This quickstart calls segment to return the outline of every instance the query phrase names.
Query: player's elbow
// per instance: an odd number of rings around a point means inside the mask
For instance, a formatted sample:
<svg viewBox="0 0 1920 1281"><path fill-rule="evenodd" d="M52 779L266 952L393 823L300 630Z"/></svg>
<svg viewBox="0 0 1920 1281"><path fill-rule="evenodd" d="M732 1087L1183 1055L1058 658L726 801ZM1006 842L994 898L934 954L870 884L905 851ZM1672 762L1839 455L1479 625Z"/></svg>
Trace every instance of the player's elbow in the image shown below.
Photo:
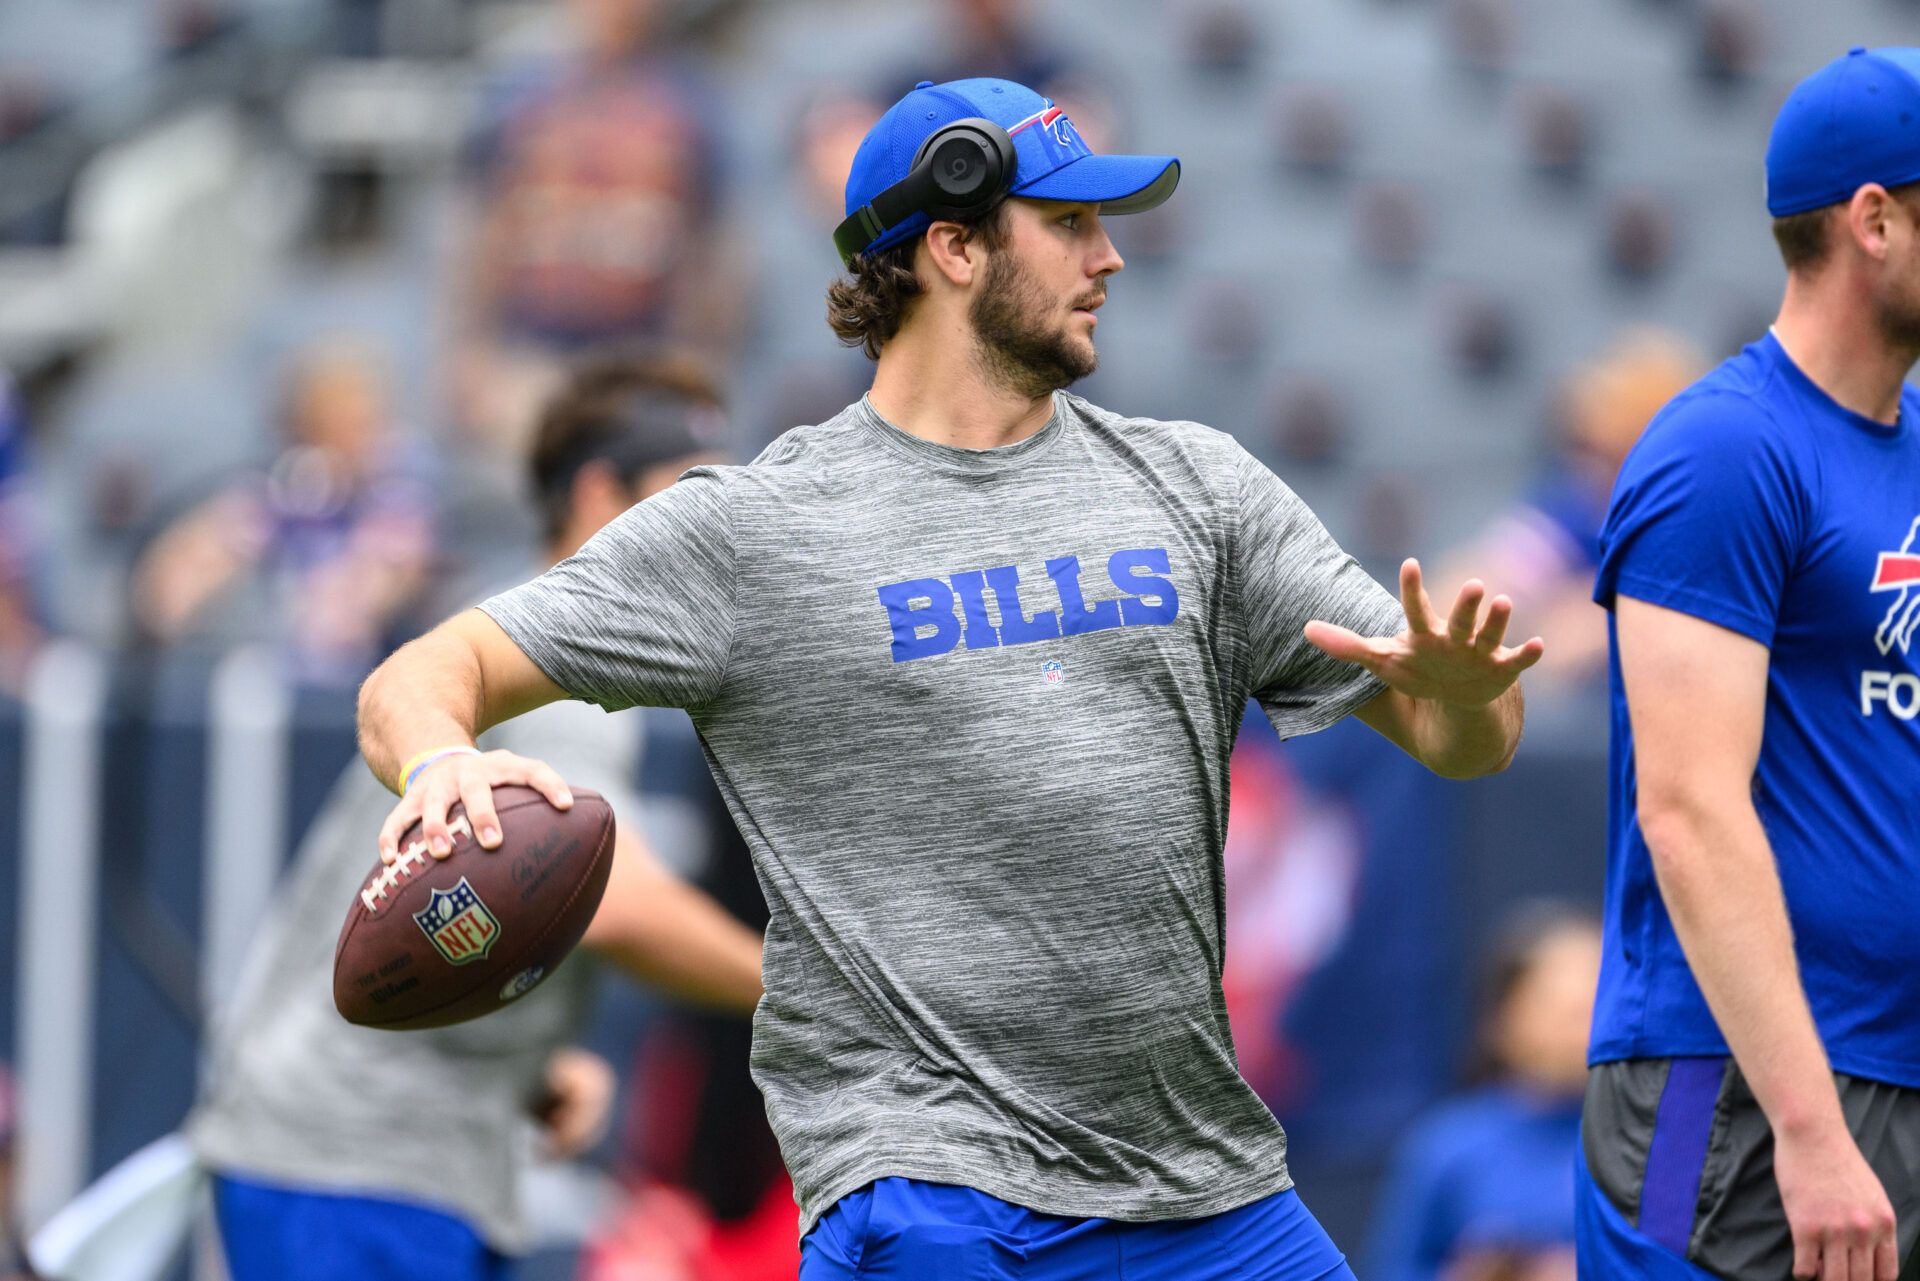
<svg viewBox="0 0 1920 1281"><path fill-rule="evenodd" d="M1518 728L1514 727L1497 737L1467 743L1451 742L1442 750L1422 755L1422 762L1436 775L1454 781L1468 781L1498 774L1508 769L1516 754L1519 742Z"/></svg>
<svg viewBox="0 0 1920 1281"><path fill-rule="evenodd" d="M1655 864L1669 868L1693 863L1701 851L1711 849L1716 843L1714 834L1725 829L1732 818L1733 801L1710 788L1681 782L1667 782L1641 788L1635 818Z"/></svg>
<svg viewBox="0 0 1920 1281"><path fill-rule="evenodd" d="M1463 758L1452 757L1429 759L1423 762L1432 773L1451 781L1469 781L1491 776L1502 772L1510 765L1514 754L1511 749L1497 757Z"/></svg>

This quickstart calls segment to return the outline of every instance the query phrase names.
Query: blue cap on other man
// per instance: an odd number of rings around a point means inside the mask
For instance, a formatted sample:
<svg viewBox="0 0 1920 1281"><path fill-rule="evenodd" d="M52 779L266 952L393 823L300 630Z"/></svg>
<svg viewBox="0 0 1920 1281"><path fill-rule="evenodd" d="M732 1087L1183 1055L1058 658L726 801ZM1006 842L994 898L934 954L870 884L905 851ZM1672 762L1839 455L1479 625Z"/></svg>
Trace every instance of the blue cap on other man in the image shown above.
<svg viewBox="0 0 1920 1281"><path fill-rule="evenodd" d="M1889 188L1920 180L1920 48L1891 46L1872 49L1857 47L1804 79L1793 89L1776 118L1766 156L1767 204L1773 217L1783 217L1847 201L1863 184L1876 183Z"/></svg>
<svg viewBox="0 0 1920 1281"><path fill-rule="evenodd" d="M1062 109L1036 91L1006 79L976 78L943 83L921 82L878 120L862 141L854 157L845 192L846 213L850 217L887 188L906 179L921 144L946 125L968 118L983 118L1003 127L1011 136L1017 158L1010 196L1101 204L1103 214L1144 212L1170 197L1179 179L1179 160L1171 156L1097 155L1089 148ZM912 239L932 224L931 216L919 212L874 237L860 252L871 254Z"/></svg>

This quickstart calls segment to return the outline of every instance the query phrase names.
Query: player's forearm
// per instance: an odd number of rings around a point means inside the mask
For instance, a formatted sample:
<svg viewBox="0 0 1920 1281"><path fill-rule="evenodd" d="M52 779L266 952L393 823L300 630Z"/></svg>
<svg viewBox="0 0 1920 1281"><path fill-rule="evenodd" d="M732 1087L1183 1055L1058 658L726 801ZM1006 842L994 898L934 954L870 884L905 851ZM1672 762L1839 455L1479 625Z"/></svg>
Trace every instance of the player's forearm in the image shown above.
<svg viewBox="0 0 1920 1281"><path fill-rule="evenodd" d="M1800 982L1784 900L1771 848L1749 797L1664 797L1642 803L1639 818L1664 901L1697 982L1748 1083L1776 1131L1808 1131L1842 1123L1828 1062Z"/></svg>
<svg viewBox="0 0 1920 1281"><path fill-rule="evenodd" d="M1435 773L1451 779L1469 779L1500 772L1511 762L1518 745L1524 721L1524 701L1518 682L1488 703L1477 705L1450 703L1434 699L1414 699L1415 756Z"/></svg>
<svg viewBox="0 0 1920 1281"><path fill-rule="evenodd" d="M405 645L390 656L363 682L358 698L358 731L360 751L373 773L392 790L401 790L400 769L414 755L437 748L472 744L481 729L482 677L479 659L469 644L443 626Z"/></svg>
<svg viewBox="0 0 1920 1281"><path fill-rule="evenodd" d="M615 875L583 943L640 980L691 1003L741 1014L751 1014L761 995L762 938L721 908L711 897L658 865L643 849L635 856L623 848L617 853Z"/></svg>

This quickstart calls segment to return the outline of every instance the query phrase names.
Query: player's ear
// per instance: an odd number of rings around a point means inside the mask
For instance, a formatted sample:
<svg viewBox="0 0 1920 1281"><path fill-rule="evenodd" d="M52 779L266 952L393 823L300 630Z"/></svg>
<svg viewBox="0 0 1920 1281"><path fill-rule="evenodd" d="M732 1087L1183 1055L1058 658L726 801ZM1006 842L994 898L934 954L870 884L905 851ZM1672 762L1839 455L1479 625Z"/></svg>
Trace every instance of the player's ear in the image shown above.
<svg viewBox="0 0 1920 1281"><path fill-rule="evenodd" d="M1889 222L1894 213L1894 198L1884 187L1876 183L1869 183L1858 189L1845 208L1842 220L1860 251L1876 261L1884 261L1889 251Z"/></svg>
<svg viewBox="0 0 1920 1281"><path fill-rule="evenodd" d="M924 243L932 271L952 285L963 288L972 284L976 273L984 263L984 248L967 228L956 222L935 221L925 234Z"/></svg>
<svg viewBox="0 0 1920 1281"><path fill-rule="evenodd" d="M632 505L632 495L612 464L603 459L590 462L580 467L572 481L570 493L570 506L576 517L584 516L597 528Z"/></svg>

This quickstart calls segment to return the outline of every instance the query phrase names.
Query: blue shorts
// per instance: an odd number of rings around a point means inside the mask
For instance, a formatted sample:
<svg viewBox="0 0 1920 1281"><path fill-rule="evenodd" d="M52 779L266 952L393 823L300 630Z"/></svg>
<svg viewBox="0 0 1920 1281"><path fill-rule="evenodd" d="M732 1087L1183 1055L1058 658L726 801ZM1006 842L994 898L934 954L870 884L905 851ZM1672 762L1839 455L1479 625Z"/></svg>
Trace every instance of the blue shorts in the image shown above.
<svg viewBox="0 0 1920 1281"><path fill-rule="evenodd" d="M887 1177L848 1195L823 1216L803 1241L800 1281L1115 1281L1344 1281L1354 1281L1345 1259L1292 1189L1208 1218L1139 1223L1040 1214L968 1188Z"/></svg>
<svg viewBox="0 0 1920 1281"><path fill-rule="evenodd" d="M471 1281L505 1281L511 1275L507 1259L489 1249L470 1225L446 1211L368 1197L274 1187L219 1175L213 1181L215 1213L231 1281Z"/></svg>
<svg viewBox="0 0 1920 1281"><path fill-rule="evenodd" d="M1589 1176L1584 1156L1576 1156L1576 1192L1575 1225L1577 1273L1581 1281L1613 1281L1618 1278L1633 1278L1637 1281L1719 1281L1713 1274L1701 1269L1629 1223Z"/></svg>

